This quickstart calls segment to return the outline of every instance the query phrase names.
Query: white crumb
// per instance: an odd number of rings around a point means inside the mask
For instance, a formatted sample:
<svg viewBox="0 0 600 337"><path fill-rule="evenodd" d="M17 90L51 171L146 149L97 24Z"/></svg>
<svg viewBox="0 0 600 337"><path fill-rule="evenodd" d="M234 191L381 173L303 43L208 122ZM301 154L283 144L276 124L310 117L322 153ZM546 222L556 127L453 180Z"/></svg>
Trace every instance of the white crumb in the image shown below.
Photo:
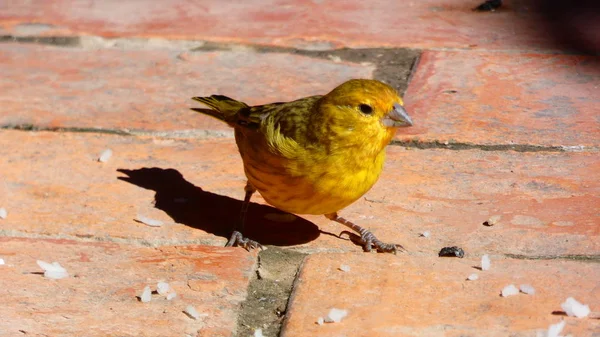
<svg viewBox="0 0 600 337"><path fill-rule="evenodd" d="M568 297L565 302L561 304L561 307L565 312L568 316L580 318L586 317L590 314L590 309L588 305L585 305L579 302L572 297Z"/></svg>
<svg viewBox="0 0 600 337"><path fill-rule="evenodd" d="M329 323L335 323L340 322L343 318L347 316L348 312L347 310L332 308L324 319L324 322Z"/></svg>
<svg viewBox="0 0 600 337"><path fill-rule="evenodd" d="M49 263L44 261L38 260L37 261L38 266L44 270L44 277L52 279L60 279L68 277L68 274L65 268L61 266L58 262Z"/></svg>
<svg viewBox="0 0 600 337"><path fill-rule="evenodd" d="M163 225L163 222L159 220L152 219L141 215L138 215L135 219L135 221L142 223L151 227L159 227Z"/></svg>
<svg viewBox="0 0 600 337"><path fill-rule="evenodd" d="M317 320L317 324L319 325L323 325L324 323L324 319L323 317L319 317Z"/></svg>
<svg viewBox="0 0 600 337"><path fill-rule="evenodd" d="M104 163L108 162L108 161L111 157L113 153L111 149L105 149L100 155L98 159L98 161Z"/></svg>
<svg viewBox="0 0 600 337"><path fill-rule="evenodd" d="M501 215L493 215L495 216L491 216L488 220L483 223L484 225L490 227L495 225L498 224L499 220L501 219Z"/></svg>
<svg viewBox="0 0 600 337"><path fill-rule="evenodd" d="M352 268L348 265L342 264L341 266L340 264L339 270L346 272L349 272L351 269Z"/></svg>
<svg viewBox="0 0 600 337"><path fill-rule="evenodd" d="M490 269L491 265L491 261L488 254L486 254L482 256L481 263L481 269L482 271L486 271Z"/></svg>
<svg viewBox="0 0 600 337"><path fill-rule="evenodd" d="M431 234L430 233L429 231L425 231L421 233L421 236L427 238L429 238Z"/></svg>
<svg viewBox="0 0 600 337"><path fill-rule="evenodd" d="M167 294L169 292L170 288L169 284L163 281L157 283L157 290L158 294L163 295Z"/></svg>
<svg viewBox="0 0 600 337"><path fill-rule="evenodd" d="M146 286L143 290L140 296L140 298L141 302L146 303L151 301L152 297L152 292L150 287L148 286Z"/></svg>
<svg viewBox="0 0 600 337"><path fill-rule="evenodd" d="M264 337L263 332L262 334L262 329L258 328L260 329L256 329L254 332L254 333L253 337Z"/></svg>
<svg viewBox="0 0 600 337"><path fill-rule="evenodd" d="M506 297L516 295L519 293L519 289L517 289L517 287L512 284L507 286L502 289L502 297Z"/></svg>
<svg viewBox="0 0 600 337"><path fill-rule="evenodd" d="M560 334L565 326L566 322L567 321L561 320L561 322L554 324L550 325L548 330L547 333L546 337L560 337Z"/></svg>
<svg viewBox="0 0 600 337"><path fill-rule="evenodd" d="M479 278L478 274L474 273L472 274L467 277L468 280L473 281L478 279Z"/></svg>
<svg viewBox="0 0 600 337"><path fill-rule="evenodd" d="M195 308L191 305L189 305L185 308L184 312L190 317L196 320L202 317L205 317L209 315L207 314L199 314Z"/></svg>
<svg viewBox="0 0 600 337"><path fill-rule="evenodd" d="M333 62L336 63L340 63L342 60L339 56L333 55L329 54L331 55L326 56Z"/></svg>
<svg viewBox="0 0 600 337"><path fill-rule="evenodd" d="M0 258L0 265L4 265L5 263L4 259Z"/></svg>
<svg viewBox="0 0 600 337"><path fill-rule="evenodd" d="M0 208L0 219L6 219L8 214L5 208Z"/></svg>
<svg viewBox="0 0 600 337"><path fill-rule="evenodd" d="M175 298L177 295L177 293L176 292L172 290L172 291L167 294L166 298L167 300L171 300Z"/></svg>
<svg viewBox="0 0 600 337"><path fill-rule="evenodd" d="M533 295L535 294L535 290L532 285L526 284L521 284L519 288L521 292L522 292L529 295Z"/></svg>

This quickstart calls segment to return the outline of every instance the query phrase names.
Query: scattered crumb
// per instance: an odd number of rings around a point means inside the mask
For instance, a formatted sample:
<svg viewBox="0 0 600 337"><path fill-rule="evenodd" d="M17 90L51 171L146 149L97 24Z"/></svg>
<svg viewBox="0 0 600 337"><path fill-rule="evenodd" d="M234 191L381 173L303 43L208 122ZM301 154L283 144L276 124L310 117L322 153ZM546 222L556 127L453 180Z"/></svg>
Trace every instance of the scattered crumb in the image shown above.
<svg viewBox="0 0 600 337"><path fill-rule="evenodd" d="M329 323L335 323L340 322L343 318L347 316L348 312L347 310L332 308L324 319L324 322Z"/></svg>
<svg viewBox="0 0 600 337"><path fill-rule="evenodd" d="M319 325L323 325L324 323L324 319L323 317L319 317L317 320L317 324Z"/></svg>
<svg viewBox="0 0 600 337"><path fill-rule="evenodd" d="M196 320L202 317L205 317L209 315L207 314L199 314L195 308L191 305L189 305L185 308L184 313L185 313L191 318L192 318Z"/></svg>
<svg viewBox="0 0 600 337"><path fill-rule="evenodd" d="M170 288L169 284L165 282L158 282L157 285L157 290L158 294L163 295L167 294L169 292Z"/></svg>
<svg viewBox="0 0 600 337"><path fill-rule="evenodd" d="M533 295L535 294L535 290L532 285L526 284L521 284L519 288L521 292L525 293L526 294Z"/></svg>
<svg viewBox="0 0 600 337"><path fill-rule="evenodd" d="M576 300L572 297L568 297L565 302L561 304L561 307L565 312L568 316L580 318L586 317L590 314L590 309L588 305L584 305Z"/></svg>
<svg viewBox="0 0 600 337"><path fill-rule="evenodd" d="M442 248L438 254L439 257L456 257L463 258L464 256L464 250L456 246L451 246L453 247L446 247Z"/></svg>
<svg viewBox="0 0 600 337"><path fill-rule="evenodd" d="M512 284L503 288L501 293L502 297L506 297L516 295L519 293L519 289L518 289Z"/></svg>
<svg viewBox="0 0 600 337"><path fill-rule="evenodd" d="M483 225L486 226L490 227L496 225L499 221L501 218L501 216L499 215L493 215L495 216L491 216L487 221L483 222Z"/></svg>
<svg viewBox="0 0 600 337"><path fill-rule="evenodd" d="M151 297L152 292L149 286L146 286L140 296L140 301L144 303L149 302L150 302L152 298Z"/></svg>
<svg viewBox="0 0 600 337"><path fill-rule="evenodd" d="M339 56L333 55L329 55L327 56L332 62L336 63L340 63L342 60Z"/></svg>
<svg viewBox="0 0 600 337"><path fill-rule="evenodd" d="M481 270L484 271L490 270L491 265L491 261L488 254L486 254L482 256L481 263Z"/></svg>
<svg viewBox="0 0 600 337"><path fill-rule="evenodd" d="M171 300L175 298L177 295L178 294L174 291L172 291L168 293L166 297L167 300Z"/></svg>
<svg viewBox="0 0 600 337"><path fill-rule="evenodd" d="M561 322L554 324L550 325L546 336L549 337L560 337L559 333L560 334L565 326L566 322L567 321L561 320Z"/></svg>
<svg viewBox="0 0 600 337"><path fill-rule="evenodd" d="M44 277L52 279L60 279L68 277L68 274L65 268L62 267L58 262L48 263L44 261L38 260L37 261L38 266L44 270Z"/></svg>
<svg viewBox="0 0 600 337"><path fill-rule="evenodd" d="M4 265L5 263L4 259L0 258L0 265Z"/></svg>
<svg viewBox="0 0 600 337"><path fill-rule="evenodd" d="M7 213L6 209L4 208L0 208L0 219L6 219L8 214Z"/></svg>
<svg viewBox="0 0 600 337"><path fill-rule="evenodd" d="M98 159L99 162L106 163L111 157L113 153L112 150L108 149L105 149L100 155Z"/></svg>
<svg viewBox="0 0 600 337"><path fill-rule="evenodd" d="M467 277L467 280L473 281L478 279L478 277L479 279L478 274L474 273L472 274Z"/></svg>
<svg viewBox="0 0 600 337"><path fill-rule="evenodd" d="M134 220L138 222L142 223L151 227L159 227L163 225L163 222L158 220L153 219L140 215L138 215Z"/></svg>
<svg viewBox="0 0 600 337"><path fill-rule="evenodd" d="M351 267L347 265L343 264L341 266L340 264L339 270L346 272L349 272L351 269Z"/></svg>
<svg viewBox="0 0 600 337"><path fill-rule="evenodd" d="M264 337L263 332L262 334L262 329L258 328L260 329L256 329L254 332L254 337Z"/></svg>
<svg viewBox="0 0 600 337"><path fill-rule="evenodd" d="M421 233L420 236L427 238L431 237L430 236L430 232L429 231L425 231Z"/></svg>

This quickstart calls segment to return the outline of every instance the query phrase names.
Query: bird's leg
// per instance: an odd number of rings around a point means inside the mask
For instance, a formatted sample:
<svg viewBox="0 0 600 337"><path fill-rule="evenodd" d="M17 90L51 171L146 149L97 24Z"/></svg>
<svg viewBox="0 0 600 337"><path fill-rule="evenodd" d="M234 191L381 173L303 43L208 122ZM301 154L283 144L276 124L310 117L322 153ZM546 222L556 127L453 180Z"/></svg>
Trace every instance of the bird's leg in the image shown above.
<svg viewBox="0 0 600 337"><path fill-rule="evenodd" d="M245 190L245 197L242 206L239 219L238 224L234 229L231 236L226 245L226 247L240 246L248 250L252 249L259 248L263 249L263 246L257 242L244 237L241 232L244 230L246 215L250 202L251 197L256 191L255 187L248 182L246 183Z"/></svg>
<svg viewBox="0 0 600 337"><path fill-rule="evenodd" d="M348 227L359 234L359 235L346 231L340 233L340 237L344 234L348 234L352 238L354 238L362 245L365 252L370 252L374 247L379 252L387 252L396 254L397 251L403 251L404 249L401 245L384 243L375 237L369 230L357 225L335 213L325 214L325 216L329 219Z"/></svg>

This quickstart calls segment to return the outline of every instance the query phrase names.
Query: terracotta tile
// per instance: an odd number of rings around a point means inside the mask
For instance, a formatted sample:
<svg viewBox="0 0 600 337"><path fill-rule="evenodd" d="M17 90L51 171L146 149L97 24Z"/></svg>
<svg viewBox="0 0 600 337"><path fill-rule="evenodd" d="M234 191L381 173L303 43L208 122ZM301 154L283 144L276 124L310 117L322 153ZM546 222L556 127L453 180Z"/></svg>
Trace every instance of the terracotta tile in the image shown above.
<svg viewBox="0 0 600 337"><path fill-rule="evenodd" d="M127 137L95 134L4 131L0 133L0 154L4 159L0 164L3 174L0 178L0 203L10 214L2 223L3 233L11 235L15 231L29 235L56 235L68 238L76 237L96 240L137 241L146 245L183 244L195 243L224 245L233 225L238 221L245 182L242 166L233 139L209 140L175 140ZM296 221L284 227L264 217L277 212L274 208L256 205L251 208L250 222L260 225L247 227L246 234L266 245L274 243L285 245L304 243L318 237L318 227L305 220ZM133 220L140 215L162 221L164 226L154 228ZM99 163L96 158L106 149L111 149L114 153L107 163Z"/></svg>
<svg viewBox="0 0 600 337"><path fill-rule="evenodd" d="M571 261L533 261L492 258L492 270L482 271L472 268L480 263L473 259L357 254L314 254L305 261L295 287L281 337L308 336L497 336L536 336L550 325L565 319L567 324L562 333L577 336L593 336L600 328L600 320L595 318L576 319L554 312L561 311L560 304L571 295L597 312L600 305L600 289L597 282L600 272L597 264ZM533 295L519 294L509 297L500 297L501 289L510 284L531 284L537 292ZM316 324L318 318L326 315L331 307L348 310L348 315L341 322L322 325ZM467 276L473 273L480 274L477 281L466 281ZM349 272L339 270L341 263L350 266Z"/></svg>
<svg viewBox="0 0 600 337"><path fill-rule="evenodd" d="M372 230L382 239L403 244L410 254L436 254L442 247L455 245L463 248L467 255L491 252L501 254L546 255L553 256L569 254L597 255L600 251L600 205L599 162L596 153L493 152L474 150L453 151L445 150L420 150L389 146L386 165L378 183L360 200L342 211L343 215ZM323 234L320 245L340 246L340 240ZM339 233L340 226L318 221L319 227L328 232ZM494 216L500 216L500 220L492 227L483 226L483 222ZM430 231L431 238L419 237L423 231Z"/></svg>
<svg viewBox="0 0 600 337"><path fill-rule="evenodd" d="M275 0L266 2L258 0L224 4L218 1L204 1L200 4L191 0L180 0L165 2L159 0L125 3L114 0L108 0L92 4L63 0L54 2L14 3L1 7L0 26L4 26L4 34L27 35L97 35L109 37L122 36L139 36L270 44L308 48L317 48L375 46L397 46L417 48L441 47L515 49L533 49L548 48L550 38L546 28L539 21L539 14L527 1L505 2L499 11L491 13L478 13L471 10L482 1L434 0L403 2L382 0L367 2L357 0L341 2L325 1L297 1Z"/></svg>
<svg viewBox="0 0 600 337"><path fill-rule="evenodd" d="M548 55L472 52L426 51L422 55L414 76L405 95L407 108L413 116L415 126L398 135L399 139L412 139L416 136L424 140L430 140L484 144L522 144L552 146L598 146L600 142L598 135L600 106L600 99L597 94L600 81L600 69L595 58L569 55Z"/></svg>
<svg viewBox="0 0 600 337"><path fill-rule="evenodd" d="M245 180L240 159L232 139L207 140L144 138L92 134L4 131L0 133L0 173L0 206L8 210L9 216L1 222L4 235L46 235L89 238L95 240L135 241L149 245L196 243L223 245L239 213ZM379 181L366 196L340 213L346 217L370 229L382 239L403 244L411 254L435 254L441 247L459 245L468 255L486 253L536 255L597 254L600 250L599 204L600 186L598 176L600 169L597 153L497 152L474 150L417 150L390 145L385 169ZM360 247L335 237L344 228L320 216L302 216L289 223L271 215L278 213L274 208L252 204L245 234L259 242L283 246L294 245L309 251L327 250L360 251ZM163 221L163 227L150 227L134 221L138 214ZM97 156L108 147L115 153L107 163L97 163ZM493 228L481 225L492 216L501 216ZM424 231L431 231L429 240L418 236ZM257 195L252 201L261 204L265 201ZM122 174L118 169L130 170Z"/></svg>
<svg viewBox="0 0 600 337"><path fill-rule="evenodd" d="M260 104L297 99L301 97L325 93L350 78L371 78L374 67L294 55L245 51L185 52L167 49L133 50L104 49L94 50L34 45L2 44L0 48L0 70L3 75L0 85L0 125L31 124L42 127L65 127L165 131L197 129L219 131L216 135L230 134L229 129L219 122L188 109L201 106L189 98L194 96L222 94L253 104Z"/></svg>
<svg viewBox="0 0 600 337"><path fill-rule="evenodd" d="M0 238L0 255L7 264L0 266L2 273L0 285L4 291L3 304L0 308L0 331L7 336L27 335L36 336L48 335L57 336L186 336L233 336L240 302L245 299L247 285L255 264L254 255L238 249L194 246L147 248L97 242L84 243L66 240L56 240ZM176 291L177 297L170 301L155 293L151 302L141 303L137 297L147 285L156 290L157 281L165 281ZM64 279L54 280L44 278L35 260L60 263L66 269L70 276ZM199 313L208 315L194 321L182 312L189 305L193 305ZM188 285L193 281L200 283L196 288Z"/></svg>

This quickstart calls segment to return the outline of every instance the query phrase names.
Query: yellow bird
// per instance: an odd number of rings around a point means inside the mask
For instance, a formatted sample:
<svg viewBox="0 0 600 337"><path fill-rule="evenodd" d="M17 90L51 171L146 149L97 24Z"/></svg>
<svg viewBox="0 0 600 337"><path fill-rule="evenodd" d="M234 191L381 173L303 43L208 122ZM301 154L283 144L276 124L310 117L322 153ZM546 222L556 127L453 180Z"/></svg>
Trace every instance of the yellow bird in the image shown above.
<svg viewBox="0 0 600 337"><path fill-rule="evenodd" d="M369 252L374 248L379 252L395 252L403 246L381 242L369 231L339 216L338 212L364 195L377 181L382 170L385 156L385 148L391 140L397 127L411 127L412 121L403 107L403 101L392 87L376 80L352 79L340 85L324 96L312 96L289 102L252 106L221 95L193 98L212 109L192 109L221 120L234 128L236 141L243 163L247 181L240 222L228 242L226 246L241 246L247 249L262 247L259 243L242 236L245 216L252 194L257 190L269 204L285 212L300 214L321 214L356 231L364 250Z"/></svg>

